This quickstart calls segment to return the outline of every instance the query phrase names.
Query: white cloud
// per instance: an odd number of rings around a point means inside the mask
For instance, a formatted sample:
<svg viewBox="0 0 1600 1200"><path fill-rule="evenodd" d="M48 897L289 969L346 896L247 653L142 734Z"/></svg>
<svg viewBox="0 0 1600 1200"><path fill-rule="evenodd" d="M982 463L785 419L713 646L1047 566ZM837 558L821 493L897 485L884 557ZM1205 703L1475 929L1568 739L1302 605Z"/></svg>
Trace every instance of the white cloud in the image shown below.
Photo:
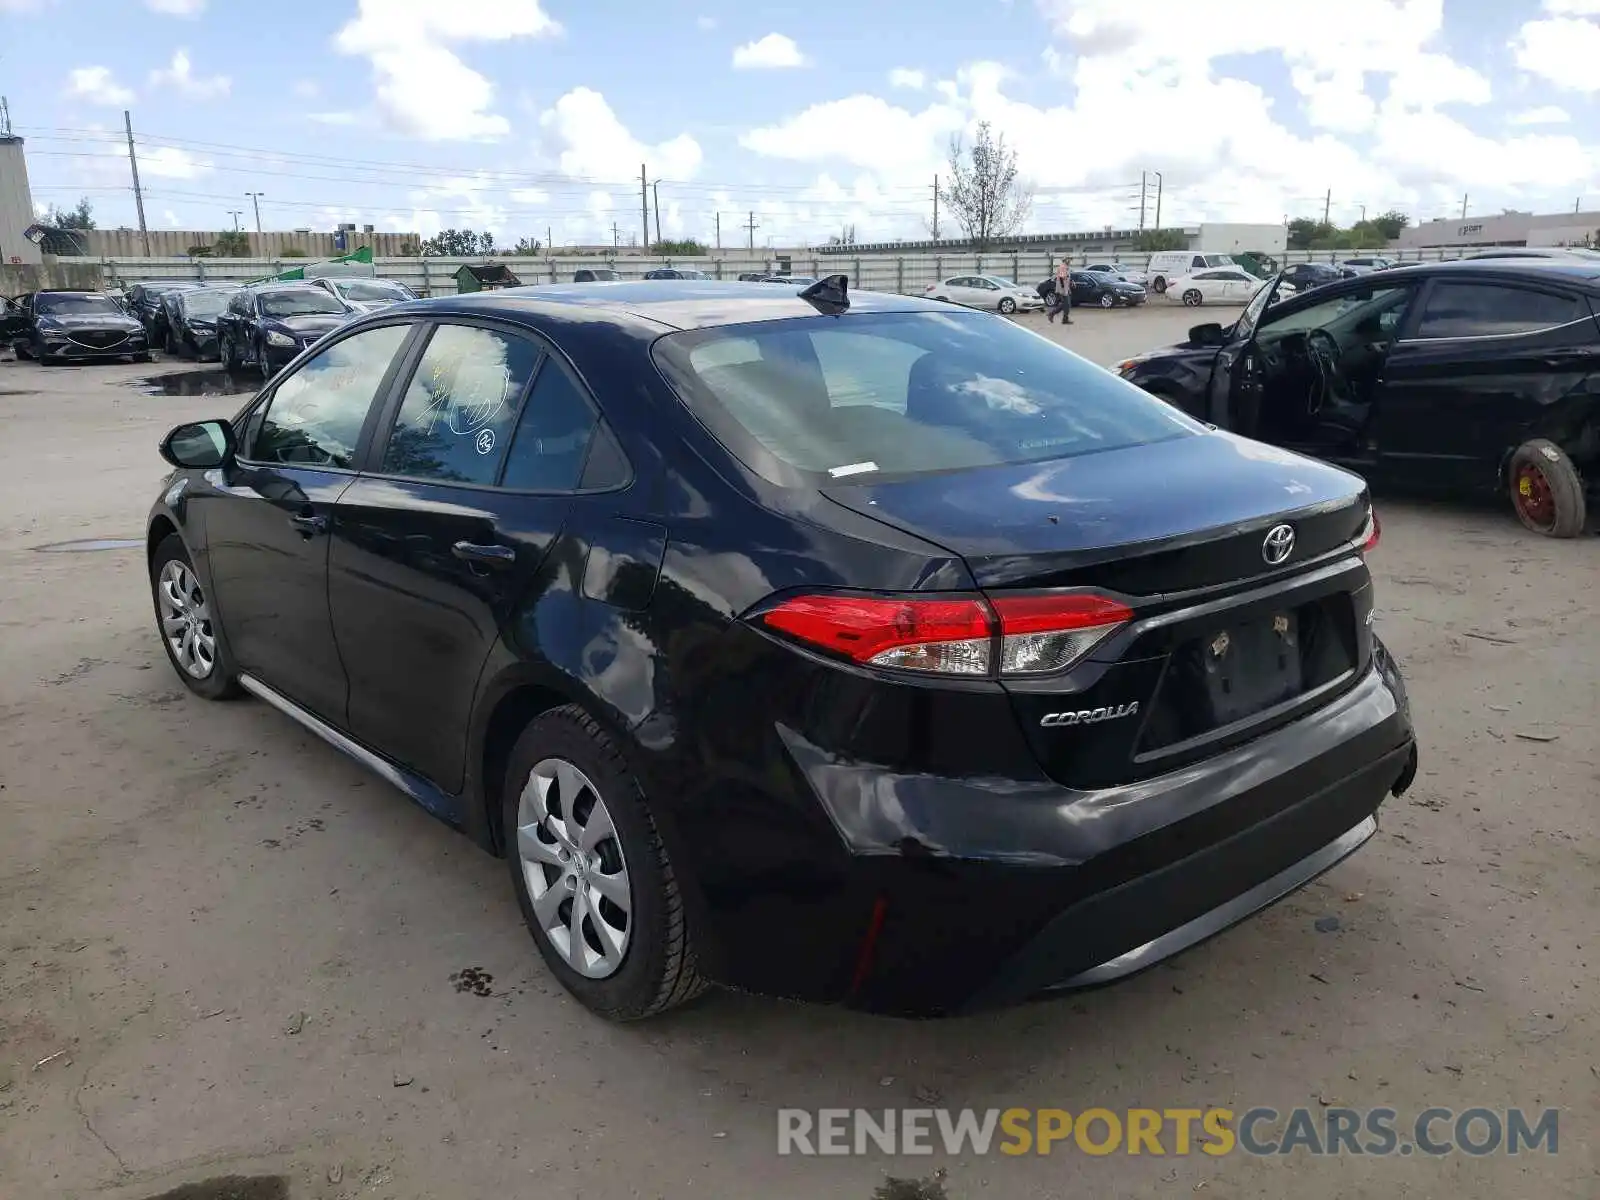
<svg viewBox="0 0 1600 1200"><path fill-rule="evenodd" d="M1582 93L1600 93L1600 74L1596 70L1596 63L1600 61L1600 23L1575 16L1563 15L1524 23L1511 43L1516 66L1561 88ZM1557 10L1564 12L1587 11L1574 6ZM1567 5L1576 5L1581 0L1556 0Z"/></svg>
<svg viewBox="0 0 1600 1200"><path fill-rule="evenodd" d="M511 199L517 203L527 205L544 205L550 201L550 194L543 190L535 188L512 189L510 193Z"/></svg>
<svg viewBox="0 0 1600 1200"><path fill-rule="evenodd" d="M912 90L921 90L926 86L927 80L925 72L919 69L901 68L894 68L889 73L888 79L891 87L902 88Z"/></svg>
<svg viewBox="0 0 1600 1200"><path fill-rule="evenodd" d="M376 80L376 103L387 123L400 132L427 140L490 140L505 136L510 128L508 120L492 110L494 88L487 78L464 63L446 43L555 36L561 27L543 11L539 0L378 0L359 0L359 14L338 31L333 42L341 53L364 56L371 62Z"/></svg>
<svg viewBox="0 0 1600 1200"><path fill-rule="evenodd" d="M138 163L142 177L181 179L194 179L209 173L214 169L211 163L179 148L164 146L140 148ZM113 150L109 152L112 158L125 160L125 151Z"/></svg>
<svg viewBox="0 0 1600 1200"><path fill-rule="evenodd" d="M447 227L468 227L480 232L490 232L504 238L509 215L507 208L495 197L500 181L489 173L479 172L472 175L450 178L437 185L415 191L411 197L415 202L443 215ZM459 201L456 205L442 202Z"/></svg>
<svg viewBox="0 0 1600 1200"><path fill-rule="evenodd" d="M193 75L191 61L187 51L181 48L175 51L169 67L152 71L149 78L152 86L171 86L185 95L197 99L214 98L227 95L231 88L231 78L220 74L201 79Z"/></svg>
<svg viewBox="0 0 1600 1200"><path fill-rule="evenodd" d="M163 217L171 228L181 228L181 222L179 218L173 210L168 209L164 211Z"/></svg>
<svg viewBox="0 0 1600 1200"><path fill-rule="evenodd" d="M1557 106L1549 105L1526 110L1512 115L1509 119L1511 124L1525 126L1569 123L1572 118L1566 110Z"/></svg>
<svg viewBox="0 0 1600 1200"><path fill-rule="evenodd" d="M737 69L778 69L803 67L807 65L807 60L793 40L784 34L770 33L759 39L739 46L733 51L732 64Z"/></svg>
<svg viewBox="0 0 1600 1200"><path fill-rule="evenodd" d="M698 17L696 23L698 28L702 31L710 31L715 29L718 23L716 17L703 15Z"/></svg>
<svg viewBox="0 0 1600 1200"><path fill-rule="evenodd" d="M69 72L67 90L68 96L95 104L111 106L124 106L132 103L136 97L133 91L115 80L110 69L103 66L90 66L73 69Z"/></svg>
<svg viewBox="0 0 1600 1200"><path fill-rule="evenodd" d="M600 93L580 86L563 95L540 118L541 129L558 145L558 169L567 176L613 182L632 179L643 162L652 178L685 180L697 173L704 155L696 139L685 133L653 146L640 142L625 127Z"/></svg>
<svg viewBox="0 0 1600 1200"><path fill-rule="evenodd" d="M196 16L202 12L206 6L207 0L146 0L147 7L158 13L170 15L189 17Z"/></svg>
<svg viewBox="0 0 1600 1200"><path fill-rule="evenodd" d="M860 94L815 105L780 123L747 131L739 138L741 146L763 156L807 162L838 161L872 169L921 175L936 171L946 156L948 138L965 126L964 112L949 104L933 102L916 114L873 95Z"/></svg>
<svg viewBox="0 0 1600 1200"><path fill-rule="evenodd" d="M364 120L363 114L357 112L336 110L308 113L307 118L312 122L328 126L343 127L353 127L363 124Z"/></svg>

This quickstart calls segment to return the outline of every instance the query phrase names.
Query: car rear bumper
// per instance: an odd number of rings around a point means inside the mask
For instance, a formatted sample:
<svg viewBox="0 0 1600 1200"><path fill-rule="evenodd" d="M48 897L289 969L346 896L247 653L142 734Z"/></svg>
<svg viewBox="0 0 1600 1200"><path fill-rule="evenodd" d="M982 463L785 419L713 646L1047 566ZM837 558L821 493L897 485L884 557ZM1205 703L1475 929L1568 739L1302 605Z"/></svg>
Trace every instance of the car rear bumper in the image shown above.
<svg viewBox="0 0 1600 1200"><path fill-rule="evenodd" d="M1302 886L1358 848L1376 829L1375 815L1386 796L1409 785L1417 754L1403 683L1387 654L1375 649L1375 666L1348 692L1309 716L1210 760L1135 783L1093 791L1074 790L1049 781L933 778L847 763L783 730L788 755L829 817L848 854L839 871L822 870L806 888L787 880L784 902L764 907L763 926L779 958L747 947L731 960L729 983L885 1012L927 1016L1001 1005L1056 991L1102 984L1138 971L1213 935Z"/></svg>

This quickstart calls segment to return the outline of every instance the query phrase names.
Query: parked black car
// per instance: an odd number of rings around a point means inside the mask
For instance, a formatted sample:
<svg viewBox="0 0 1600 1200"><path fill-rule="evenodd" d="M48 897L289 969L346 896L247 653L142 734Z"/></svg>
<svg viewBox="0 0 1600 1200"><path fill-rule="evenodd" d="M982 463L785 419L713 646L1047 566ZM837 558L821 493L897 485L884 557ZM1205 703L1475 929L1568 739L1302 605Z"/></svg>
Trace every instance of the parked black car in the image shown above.
<svg viewBox="0 0 1600 1200"><path fill-rule="evenodd" d="M173 290L164 294L161 300L165 313L164 324L166 339L161 348L167 353L186 356L199 360L219 358L218 319L239 288L214 285L208 287Z"/></svg>
<svg viewBox="0 0 1600 1200"><path fill-rule="evenodd" d="M1073 307L1094 306L1108 309L1118 306L1134 306L1144 304L1147 298L1146 288L1141 284L1131 282L1103 272L1074 270L1070 272L1070 300Z"/></svg>
<svg viewBox="0 0 1600 1200"><path fill-rule="evenodd" d="M1523 524L1546 535L1574 536L1583 530L1600 467L1600 261L1468 260L1393 268L1272 304L1274 286L1262 289L1233 326L1195 326L1187 343L1138 356L1119 365L1120 375L1203 420L1355 469L1380 482L1445 490L1506 489Z"/></svg>
<svg viewBox="0 0 1600 1200"><path fill-rule="evenodd" d="M217 319L220 360L229 372L254 366L266 381L303 350L357 315L346 303L327 290L298 282L258 284L235 292Z"/></svg>
<svg viewBox="0 0 1600 1200"><path fill-rule="evenodd" d="M688 268L657 268L645 273L642 278L646 280L658 281L671 280L705 280L710 277L704 272Z"/></svg>
<svg viewBox="0 0 1600 1200"><path fill-rule="evenodd" d="M1378 537L1364 484L1352 474L1214 431L1006 319L918 298L848 293L837 275L802 293L758 284L623 283L602 293L560 286L429 299L358 318L297 359L234 418L178 427L161 446L173 468L148 516L148 564L162 642L184 684L206 698L248 690L369 766L508 863L518 902L551 972L587 1006L612 1018L640 1018L690 998L707 983L894 1012L951 1012L1119 978L1193 944L1306 883L1371 837L1379 804L1411 781L1417 757L1401 675L1372 631L1373 591L1364 555Z"/></svg>
<svg viewBox="0 0 1600 1200"><path fill-rule="evenodd" d="M574 272L573 282L581 283L585 282L620 281L622 277L617 271L607 268L580 268Z"/></svg>
<svg viewBox="0 0 1600 1200"><path fill-rule="evenodd" d="M1297 291L1303 292L1338 282L1347 277L1341 270L1329 264L1309 262L1294 264L1281 274L1281 278Z"/></svg>
<svg viewBox="0 0 1600 1200"><path fill-rule="evenodd" d="M141 322L150 345L159 348L165 346L167 331L167 316L164 303L165 297L175 291L196 289L205 286L200 280L181 281L152 281L134 285L124 294L122 305L129 314Z"/></svg>
<svg viewBox="0 0 1600 1200"><path fill-rule="evenodd" d="M18 358L50 362L71 359L124 358L141 361L150 360L149 343L139 322L130 316L110 297L94 291L43 290L15 297L4 328Z"/></svg>

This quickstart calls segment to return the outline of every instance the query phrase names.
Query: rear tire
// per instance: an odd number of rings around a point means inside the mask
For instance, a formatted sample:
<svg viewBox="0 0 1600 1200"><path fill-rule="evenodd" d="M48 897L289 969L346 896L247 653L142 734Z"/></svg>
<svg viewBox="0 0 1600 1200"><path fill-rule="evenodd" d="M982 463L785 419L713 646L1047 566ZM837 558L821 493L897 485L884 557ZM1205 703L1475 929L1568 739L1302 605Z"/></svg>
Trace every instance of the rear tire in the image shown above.
<svg viewBox="0 0 1600 1200"><path fill-rule="evenodd" d="M502 825L507 859L518 903L541 956L561 984L590 1011L615 1022L651 1017L693 999L707 987L699 975L679 886L641 787L615 743L581 707L570 705L541 714L525 728L511 752L503 792ZM579 941L573 941L570 921L580 893L588 915L578 917ZM595 921L603 919L609 933L602 935ZM626 911L616 905L616 895L627 901ZM575 876L579 857L586 862Z"/></svg>
<svg viewBox="0 0 1600 1200"><path fill-rule="evenodd" d="M156 613L157 632L171 665L184 684L196 694L211 700L229 699L241 694L236 668L213 610L180 537L174 533L161 540L150 560L150 581Z"/></svg>
<svg viewBox="0 0 1600 1200"><path fill-rule="evenodd" d="M1584 481L1572 460L1556 443L1543 438L1527 441L1513 453L1507 468L1508 488L1514 511L1526 528L1546 536L1572 539L1583 532L1587 517Z"/></svg>
<svg viewBox="0 0 1600 1200"><path fill-rule="evenodd" d="M1167 280L1161 276L1157 276L1150 284L1151 289L1158 294L1164 294L1167 289Z"/></svg>
<svg viewBox="0 0 1600 1200"><path fill-rule="evenodd" d="M1199 307L1203 302L1203 294L1197 289L1189 289L1182 294L1182 302L1185 306L1192 307Z"/></svg>

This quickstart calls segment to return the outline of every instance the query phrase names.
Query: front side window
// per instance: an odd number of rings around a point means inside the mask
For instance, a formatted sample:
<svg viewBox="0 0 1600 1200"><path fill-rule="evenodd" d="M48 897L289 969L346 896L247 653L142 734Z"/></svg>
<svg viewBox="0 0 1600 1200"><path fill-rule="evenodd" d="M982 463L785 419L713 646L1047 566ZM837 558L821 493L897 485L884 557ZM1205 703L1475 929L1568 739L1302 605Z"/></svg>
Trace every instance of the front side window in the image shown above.
<svg viewBox="0 0 1600 1200"><path fill-rule="evenodd" d="M380 469L385 473L450 482L489 485L496 481L524 390L538 365L542 352L534 343L498 331L468 326L442 325L436 329L412 377L387 444Z"/></svg>
<svg viewBox="0 0 1600 1200"><path fill-rule="evenodd" d="M271 464L351 468L367 414L393 358L410 330L410 325L390 325L369 329L319 350L277 386L254 438L251 456L255 461Z"/></svg>
<svg viewBox="0 0 1600 1200"><path fill-rule="evenodd" d="M1348 340L1375 340L1393 332L1410 297L1410 289L1403 287L1370 287L1343 294L1289 313L1270 316L1262 327L1262 339L1269 342L1282 335L1324 328L1343 343Z"/></svg>
<svg viewBox="0 0 1600 1200"><path fill-rule="evenodd" d="M1587 307L1577 298L1493 283L1438 281L1429 293L1415 337L1421 339L1477 337L1525 333L1567 324L1590 316Z"/></svg>
<svg viewBox="0 0 1600 1200"><path fill-rule="evenodd" d="M744 462L776 482L792 484L791 472L817 477L816 482L873 475L900 475L1062 458L1197 434L1204 428L1162 402L1043 338L1013 324L981 315L952 312L847 316L839 319L804 318L669 334L656 344L656 358L693 413ZM778 470L763 462L762 450L783 465Z"/></svg>

